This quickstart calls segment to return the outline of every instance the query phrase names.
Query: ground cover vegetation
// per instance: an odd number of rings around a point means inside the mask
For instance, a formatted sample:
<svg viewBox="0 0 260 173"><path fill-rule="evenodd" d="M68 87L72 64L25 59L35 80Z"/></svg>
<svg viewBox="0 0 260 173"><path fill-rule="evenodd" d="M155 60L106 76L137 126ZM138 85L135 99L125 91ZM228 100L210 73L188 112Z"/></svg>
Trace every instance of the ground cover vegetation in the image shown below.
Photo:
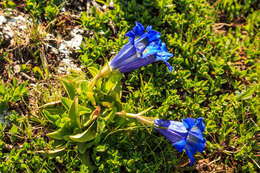
<svg viewBox="0 0 260 173"><path fill-rule="evenodd" d="M204 172L256 172L260 169L259 164L259 84L260 66L259 61L260 51L259 30L260 20L259 3L255 0L225 0L221 1L191 0L80 0L74 1L66 0L1 0L0 5L0 138L0 172L189 172L193 171ZM155 30L160 31L162 41L166 43L168 51L175 56L167 61L173 66L172 74L160 61L122 75L114 73L97 82L94 93L88 86L89 81L128 41L124 35L135 26L136 20L146 26L151 24ZM114 113L122 110L132 113L141 112L153 106L144 116L178 121L190 117L196 118L203 117L206 128L204 133L207 141L204 152L195 154L196 162L190 167L188 156L177 151L168 140L154 130L134 120L122 118ZM16 16L22 16L27 21L11 29L13 34L7 35L6 25L13 22ZM73 42L81 40L79 48L75 48ZM69 53L60 47L68 42L66 49ZM68 65L64 66L64 60L69 61ZM79 35L73 34L76 28ZM75 118L79 114L81 119Z"/></svg>

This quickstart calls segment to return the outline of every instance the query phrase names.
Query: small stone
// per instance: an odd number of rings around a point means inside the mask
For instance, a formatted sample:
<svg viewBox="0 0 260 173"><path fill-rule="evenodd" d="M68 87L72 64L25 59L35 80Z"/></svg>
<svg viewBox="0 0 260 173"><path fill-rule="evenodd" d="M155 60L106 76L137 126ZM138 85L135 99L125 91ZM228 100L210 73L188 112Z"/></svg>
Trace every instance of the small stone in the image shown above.
<svg viewBox="0 0 260 173"><path fill-rule="evenodd" d="M76 35L70 42L71 47L75 49L76 50L80 49L81 41L82 43L83 37L80 35Z"/></svg>
<svg viewBox="0 0 260 173"><path fill-rule="evenodd" d="M10 26L8 25L6 25L3 29L3 31L4 35L8 38L13 38L14 34Z"/></svg>
<svg viewBox="0 0 260 173"><path fill-rule="evenodd" d="M14 67L14 71L15 73L19 73L21 70L21 69L20 65L15 65Z"/></svg>
<svg viewBox="0 0 260 173"><path fill-rule="evenodd" d="M0 16L0 26L7 22L7 20L4 16Z"/></svg>
<svg viewBox="0 0 260 173"><path fill-rule="evenodd" d="M60 54L59 53L57 49L53 47L51 47L51 52L52 52L56 55Z"/></svg>

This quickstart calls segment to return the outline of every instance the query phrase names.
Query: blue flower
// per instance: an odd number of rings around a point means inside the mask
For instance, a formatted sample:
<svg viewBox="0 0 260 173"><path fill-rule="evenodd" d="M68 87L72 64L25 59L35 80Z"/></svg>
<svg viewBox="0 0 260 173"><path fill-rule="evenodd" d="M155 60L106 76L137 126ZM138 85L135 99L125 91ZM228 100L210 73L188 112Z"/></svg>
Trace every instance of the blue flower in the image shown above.
<svg viewBox="0 0 260 173"><path fill-rule="evenodd" d="M146 27L146 33L143 25L137 22L135 26L132 31L127 32L126 34L129 38L129 42L125 45L122 48L119 52L109 63L111 70L115 70L118 69L121 73L130 72L141 67L152 63L160 60L164 61L168 68L171 73L174 68L166 61L174 55L167 51L165 43L164 43L159 39L161 35L158 31L152 30L151 26Z"/></svg>
<svg viewBox="0 0 260 173"><path fill-rule="evenodd" d="M193 164L195 160L193 156L197 151L202 152L204 149L206 141L203 137L203 131L205 130L205 126L203 122L203 118L198 118L197 120L193 118L187 118L182 120L182 122L165 120L158 119L154 120L154 125L156 126L156 130L166 137L167 139L171 141L174 147L181 153L184 149L188 155L190 159L190 164L192 165Z"/></svg>

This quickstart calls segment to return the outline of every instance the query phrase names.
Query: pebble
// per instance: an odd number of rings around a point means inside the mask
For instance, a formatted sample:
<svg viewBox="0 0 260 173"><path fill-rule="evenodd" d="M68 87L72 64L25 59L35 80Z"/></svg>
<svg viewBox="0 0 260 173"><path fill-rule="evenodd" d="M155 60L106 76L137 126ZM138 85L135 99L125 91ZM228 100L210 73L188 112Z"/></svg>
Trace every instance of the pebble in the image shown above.
<svg viewBox="0 0 260 173"><path fill-rule="evenodd" d="M0 16L0 26L7 22L7 20L4 16Z"/></svg>

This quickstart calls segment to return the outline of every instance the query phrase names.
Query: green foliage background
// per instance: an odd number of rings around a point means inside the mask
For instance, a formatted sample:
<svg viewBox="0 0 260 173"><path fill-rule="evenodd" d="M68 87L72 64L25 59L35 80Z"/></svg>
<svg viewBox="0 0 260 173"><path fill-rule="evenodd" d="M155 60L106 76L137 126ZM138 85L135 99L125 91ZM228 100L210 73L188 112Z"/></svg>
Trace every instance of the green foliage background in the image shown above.
<svg viewBox="0 0 260 173"><path fill-rule="evenodd" d="M102 13L93 6L88 12L82 12L79 22L83 29L89 33L84 39L80 53L79 59L82 64L89 69L99 69L110 59L114 56L127 41L124 34L134 26L136 20L146 26L150 25L162 34L161 38L166 43L168 50L175 55L169 61L175 69L171 74L162 62L154 63L130 73L125 74L121 80L123 91L121 99L127 112L137 113L151 106L155 108L146 115L172 120L179 120L189 117L203 117L206 125L205 135L207 142L205 151L196 155L196 164L191 167L187 165L188 157L184 154L178 153L171 144L162 136L156 132L146 128L137 122L118 118L109 123L109 130L102 133L89 154L93 167L82 164L76 147L72 145L60 154L46 154L41 151L53 148L53 141L46 137L44 130L38 133L31 133L38 127L45 128L49 133L57 127L50 122L44 113L40 114L36 117L31 115L23 117L13 110L8 119L12 123L11 127L0 124L0 170L4 172L64 172L84 172L94 169L101 172L176 172L199 170L205 171L221 169L226 171L235 170L245 172L256 172L259 167L259 132L259 85L258 81L260 68L259 63L260 25L259 6L256 0L245 1L229 0L217 1L195 0L114 0L114 7ZM15 79L10 85L0 82L0 109L12 110L10 104L24 100L28 94L27 83L17 86ZM43 13L46 20L50 22L58 15L63 1L48 1L26 0L26 10L35 19L41 21L40 17ZM110 4L109 0L105 1L97 0L98 4ZM116 34L110 26L111 21L118 32ZM84 92L79 97L83 105L84 99ZM82 74L87 79L90 74ZM6 1L6 7L12 2Z"/></svg>

